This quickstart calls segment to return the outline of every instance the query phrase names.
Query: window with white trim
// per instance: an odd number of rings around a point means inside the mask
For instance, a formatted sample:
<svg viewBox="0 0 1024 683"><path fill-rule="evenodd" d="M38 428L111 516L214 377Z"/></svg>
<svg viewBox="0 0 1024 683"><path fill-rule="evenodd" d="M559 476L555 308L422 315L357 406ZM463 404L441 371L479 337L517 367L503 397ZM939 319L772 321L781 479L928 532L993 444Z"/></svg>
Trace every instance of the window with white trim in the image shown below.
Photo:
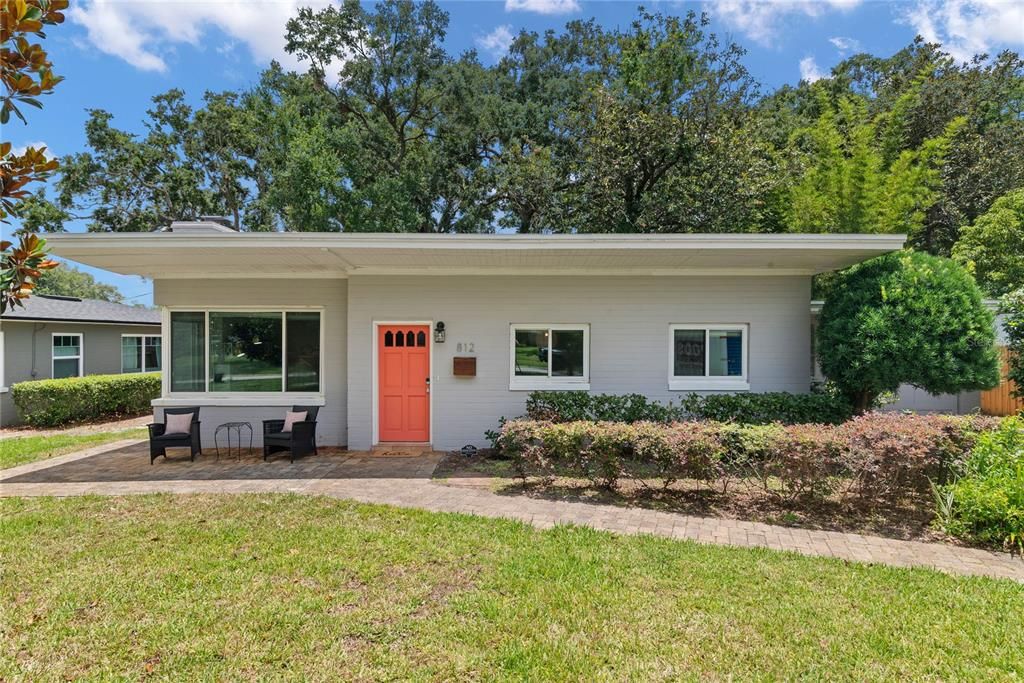
<svg viewBox="0 0 1024 683"><path fill-rule="evenodd" d="M589 324L515 324L510 326L510 388L526 390L545 389L589 389Z"/></svg>
<svg viewBox="0 0 1024 683"><path fill-rule="evenodd" d="M319 392L321 388L321 315L319 311L234 311L171 311L170 316L170 392L175 393L244 393Z"/></svg>
<svg viewBox="0 0 1024 683"><path fill-rule="evenodd" d="M670 328L669 385L670 390L749 390L747 371L749 325L744 324L672 324Z"/></svg>
<svg viewBox="0 0 1024 683"><path fill-rule="evenodd" d="M56 334L52 334L52 378L56 379L83 376L83 359L82 334Z"/></svg>
<svg viewBox="0 0 1024 683"><path fill-rule="evenodd" d="M157 335L122 335L122 358L121 373L157 372L161 370L162 365L161 358L161 337Z"/></svg>

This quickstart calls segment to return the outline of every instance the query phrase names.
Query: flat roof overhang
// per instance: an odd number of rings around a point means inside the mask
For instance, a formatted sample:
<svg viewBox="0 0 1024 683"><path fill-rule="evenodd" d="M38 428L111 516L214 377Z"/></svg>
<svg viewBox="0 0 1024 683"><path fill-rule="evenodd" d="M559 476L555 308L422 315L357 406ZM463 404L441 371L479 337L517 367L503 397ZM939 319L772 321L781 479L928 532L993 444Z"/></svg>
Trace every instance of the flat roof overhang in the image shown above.
<svg viewBox="0 0 1024 683"><path fill-rule="evenodd" d="M46 237L54 255L118 273L154 278L343 277L365 274L451 275L463 274L512 275L808 275L840 269L902 247L906 235L848 234L703 234L557 235L318 233L213 233L208 234L142 233L61 233Z"/></svg>

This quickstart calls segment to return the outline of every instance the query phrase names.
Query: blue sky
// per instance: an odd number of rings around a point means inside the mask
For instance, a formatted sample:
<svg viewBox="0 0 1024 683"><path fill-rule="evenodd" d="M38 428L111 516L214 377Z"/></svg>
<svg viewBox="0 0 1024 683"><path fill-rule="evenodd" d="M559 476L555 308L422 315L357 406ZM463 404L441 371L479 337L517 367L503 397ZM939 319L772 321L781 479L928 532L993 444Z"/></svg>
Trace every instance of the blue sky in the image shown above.
<svg viewBox="0 0 1024 683"><path fill-rule="evenodd" d="M16 147L43 143L57 156L85 150L83 123L90 108L109 110L117 127L137 131L152 96L174 87L184 90L191 101L198 103L204 91L239 89L255 83L262 68L275 58L292 67L297 64L283 52L283 23L302 5L318 4L307 0L212 0L183 2L166 0L72 0L67 23L49 30L46 42L57 73L66 76L54 95L45 98L43 111L28 110L29 126L12 121L2 133ZM747 47L746 65L765 90L823 76L842 58L860 50L888 56L920 34L945 46L956 58L967 59L972 53L1024 48L1024 0L908 0L892 3L857 0L708 0L704 2L644 2L650 10L666 13L708 12L712 30ZM640 3L574 0L464 1L439 3L451 15L446 47L454 53L476 48L486 63L498 59L515 32L562 27L568 20L593 17L606 27L627 26ZM120 288L134 302L151 303L151 285L145 280L85 269Z"/></svg>

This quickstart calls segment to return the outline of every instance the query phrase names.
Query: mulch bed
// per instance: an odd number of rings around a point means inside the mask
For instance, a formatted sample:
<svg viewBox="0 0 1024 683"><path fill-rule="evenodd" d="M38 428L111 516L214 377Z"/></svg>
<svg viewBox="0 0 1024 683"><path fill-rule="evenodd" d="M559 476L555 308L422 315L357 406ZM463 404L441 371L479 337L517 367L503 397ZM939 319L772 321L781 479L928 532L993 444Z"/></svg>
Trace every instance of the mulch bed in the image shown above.
<svg viewBox="0 0 1024 683"><path fill-rule="evenodd" d="M455 452L446 455L435 470L434 477L458 485L484 486L504 495L522 495L546 499L643 508L688 515L753 521L801 528L867 534L905 540L962 544L930 526L933 517L930 502L919 499L908 499L897 505L880 503L869 508L855 506L828 499L789 505L766 494L753 482L735 480L725 494L695 480L678 481L666 489L657 481L647 482L647 486L624 478L617 489L609 490L596 487L588 480L561 476L548 485L533 477L525 482L516 475L510 461L491 457L485 453L467 457Z"/></svg>

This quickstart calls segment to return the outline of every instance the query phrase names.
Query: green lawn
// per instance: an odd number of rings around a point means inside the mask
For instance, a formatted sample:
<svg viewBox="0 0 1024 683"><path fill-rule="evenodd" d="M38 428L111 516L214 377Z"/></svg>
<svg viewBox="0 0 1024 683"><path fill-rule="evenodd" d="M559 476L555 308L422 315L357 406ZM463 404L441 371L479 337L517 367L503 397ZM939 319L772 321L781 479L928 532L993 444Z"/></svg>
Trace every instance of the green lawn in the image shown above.
<svg viewBox="0 0 1024 683"><path fill-rule="evenodd" d="M16 437L0 439L0 469L7 468L89 447L120 440L144 438L146 434L146 428L76 435L57 435Z"/></svg>
<svg viewBox="0 0 1024 683"><path fill-rule="evenodd" d="M165 496L0 500L0 643L0 680L114 679L219 680L229 679L606 680L778 678L996 680L1024 676L1024 586L1009 582L854 564L764 551L704 546L649 537L625 537L576 527L539 531L515 522L411 511L301 496Z"/></svg>

